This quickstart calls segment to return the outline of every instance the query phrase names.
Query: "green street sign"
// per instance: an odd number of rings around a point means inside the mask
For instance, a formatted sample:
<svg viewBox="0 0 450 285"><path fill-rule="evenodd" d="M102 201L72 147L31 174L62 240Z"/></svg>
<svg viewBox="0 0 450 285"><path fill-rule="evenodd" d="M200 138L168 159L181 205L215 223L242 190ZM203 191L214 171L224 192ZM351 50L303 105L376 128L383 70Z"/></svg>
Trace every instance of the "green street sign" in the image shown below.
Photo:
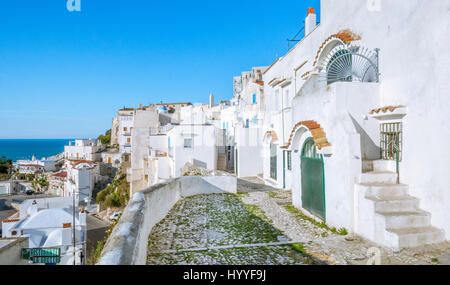
<svg viewBox="0 0 450 285"><path fill-rule="evenodd" d="M32 257L31 259L33 263L37 263L41 264L44 263L49 264L47 263L55 264L59 263L61 258L56 256L54 257Z"/></svg>
<svg viewBox="0 0 450 285"><path fill-rule="evenodd" d="M27 260L31 260L34 263L59 263L60 261L60 256L61 252L60 248L23 248L22 251L22 258Z"/></svg>

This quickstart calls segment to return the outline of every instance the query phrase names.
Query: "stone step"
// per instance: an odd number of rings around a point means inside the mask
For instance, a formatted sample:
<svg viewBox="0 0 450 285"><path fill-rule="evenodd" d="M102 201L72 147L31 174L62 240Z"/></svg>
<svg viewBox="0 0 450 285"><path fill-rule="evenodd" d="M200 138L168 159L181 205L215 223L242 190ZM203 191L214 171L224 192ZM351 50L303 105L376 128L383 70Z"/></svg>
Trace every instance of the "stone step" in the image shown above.
<svg viewBox="0 0 450 285"><path fill-rule="evenodd" d="M362 160L362 171L363 173L370 172L374 170L373 167L373 161L371 160Z"/></svg>
<svg viewBox="0 0 450 285"><path fill-rule="evenodd" d="M391 184L395 184L397 180L397 174L394 172L387 172L371 171L373 172L362 173L360 177L360 182L361 184L380 183Z"/></svg>
<svg viewBox="0 0 450 285"><path fill-rule="evenodd" d="M399 229L388 229L387 233L396 237L398 243L397 247L400 248L415 247L430 244L440 243L445 241L445 236L443 231L433 227L430 226L426 227L415 227Z"/></svg>
<svg viewBox="0 0 450 285"><path fill-rule="evenodd" d="M408 185L402 184L396 184L376 183L363 183L358 186L364 188L366 195L366 197L374 197L376 198L389 197L404 196L408 194L409 189Z"/></svg>
<svg viewBox="0 0 450 285"><path fill-rule="evenodd" d="M408 195L400 196L369 197L371 196L365 198L375 201L375 212L413 212L419 210L419 199Z"/></svg>
<svg viewBox="0 0 450 285"><path fill-rule="evenodd" d="M375 160L371 163L373 163L373 171L388 172L396 172L396 161L394 160Z"/></svg>
<svg viewBox="0 0 450 285"><path fill-rule="evenodd" d="M425 211L417 210L418 211L404 212L376 212L377 214L382 216L385 220L386 229L397 229L417 227L426 227L430 226L431 222L431 214Z"/></svg>

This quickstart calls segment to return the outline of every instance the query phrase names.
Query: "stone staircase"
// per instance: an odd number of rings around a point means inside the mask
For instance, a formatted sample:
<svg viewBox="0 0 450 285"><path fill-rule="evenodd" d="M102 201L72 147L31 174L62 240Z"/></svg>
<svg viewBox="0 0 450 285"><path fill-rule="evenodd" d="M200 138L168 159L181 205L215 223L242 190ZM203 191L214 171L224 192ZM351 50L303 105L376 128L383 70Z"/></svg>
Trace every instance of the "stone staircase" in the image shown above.
<svg viewBox="0 0 450 285"><path fill-rule="evenodd" d="M395 161L374 160L376 161L363 161L363 172L361 175L359 183L355 185L355 217L356 233L375 242L393 249L397 251L402 248L413 247L442 242L446 239L443 231L431 226L431 214L420 209L419 204L420 200L408 194L408 185L396 184L397 176L395 169Z"/></svg>
<svg viewBox="0 0 450 285"><path fill-rule="evenodd" d="M219 154L218 156L217 165L217 169L219 170L223 170L223 171L227 170L227 166L226 155Z"/></svg>

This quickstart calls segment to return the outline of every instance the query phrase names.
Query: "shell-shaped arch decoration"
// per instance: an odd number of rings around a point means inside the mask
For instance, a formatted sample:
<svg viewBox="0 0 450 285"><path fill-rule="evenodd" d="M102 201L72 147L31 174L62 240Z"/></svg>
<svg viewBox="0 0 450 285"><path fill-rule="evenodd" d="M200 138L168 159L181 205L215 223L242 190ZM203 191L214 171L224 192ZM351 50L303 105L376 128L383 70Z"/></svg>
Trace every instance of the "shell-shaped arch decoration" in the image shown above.
<svg viewBox="0 0 450 285"><path fill-rule="evenodd" d="M350 82L379 82L378 53L378 49L372 50L364 47L344 44L340 44L335 47L324 57L320 61L317 66L317 70L319 74L319 80L331 84L335 82L345 81Z"/></svg>

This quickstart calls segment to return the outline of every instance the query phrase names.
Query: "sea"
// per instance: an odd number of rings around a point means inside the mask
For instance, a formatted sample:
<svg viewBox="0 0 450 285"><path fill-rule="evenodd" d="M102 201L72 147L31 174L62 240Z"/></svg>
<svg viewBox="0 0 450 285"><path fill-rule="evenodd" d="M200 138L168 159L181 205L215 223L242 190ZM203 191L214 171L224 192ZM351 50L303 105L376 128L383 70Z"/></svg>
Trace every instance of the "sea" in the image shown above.
<svg viewBox="0 0 450 285"><path fill-rule="evenodd" d="M29 160L35 155L37 159L47 158L64 152L64 146L69 144L70 139L0 139L0 157L4 156L14 162L18 160Z"/></svg>

